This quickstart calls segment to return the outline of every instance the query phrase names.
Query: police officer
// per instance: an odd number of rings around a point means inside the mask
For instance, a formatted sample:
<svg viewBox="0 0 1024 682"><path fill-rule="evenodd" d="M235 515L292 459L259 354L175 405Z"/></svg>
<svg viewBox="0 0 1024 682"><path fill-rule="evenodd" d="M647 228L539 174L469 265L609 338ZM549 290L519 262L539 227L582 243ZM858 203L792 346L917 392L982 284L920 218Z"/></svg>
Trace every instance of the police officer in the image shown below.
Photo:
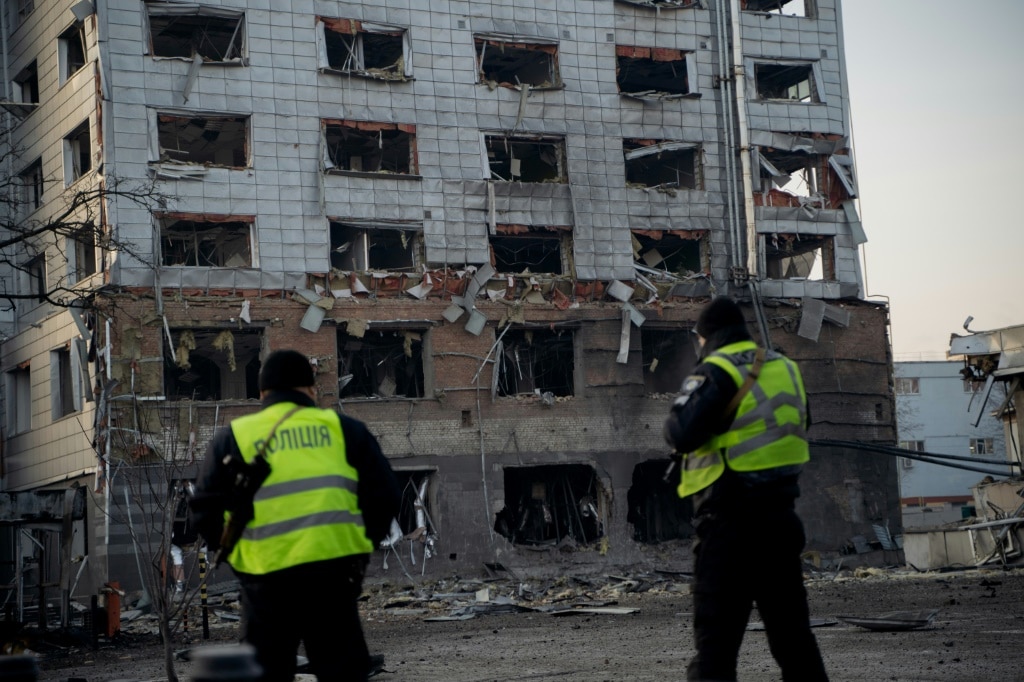
<svg viewBox="0 0 1024 682"><path fill-rule="evenodd" d="M694 496L696 539L695 548L694 623L697 654L687 668L687 680L736 680L737 658L752 606L756 603L766 630L770 649L786 680L816 682L828 679L815 638L811 632L800 557L805 541L804 528L794 509L801 466L810 458L805 432L809 422L804 385L797 365L779 353L758 348L752 339L740 309L730 298L717 297L702 310L696 326L703 361L684 382L664 427L664 438L682 457L679 497Z"/></svg>
<svg viewBox="0 0 1024 682"><path fill-rule="evenodd" d="M254 515L227 558L240 582L243 613L243 640L255 647L264 682L293 680L300 640L318 681L366 680L371 662L356 607L369 554L385 536L399 508L400 490L392 471L377 442L362 422L316 406L313 371L305 355L291 349L270 353L258 374L262 410L233 420L229 426L218 430L209 446L192 505L198 528L213 552L217 549L234 481L231 464L235 457L251 463L262 448L271 472L254 496Z"/></svg>

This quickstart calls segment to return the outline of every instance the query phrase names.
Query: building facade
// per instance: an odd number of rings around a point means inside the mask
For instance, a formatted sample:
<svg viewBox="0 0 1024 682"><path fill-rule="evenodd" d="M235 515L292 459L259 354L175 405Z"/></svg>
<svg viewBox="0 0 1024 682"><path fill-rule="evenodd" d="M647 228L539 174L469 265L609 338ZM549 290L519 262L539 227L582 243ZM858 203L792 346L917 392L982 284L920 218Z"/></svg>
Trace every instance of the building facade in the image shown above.
<svg viewBox="0 0 1024 682"><path fill-rule="evenodd" d="M405 484L407 504L396 524L393 549L431 573L487 563L541 568L660 561L687 556L688 512L662 478L669 459L660 432L671 398L696 359L690 332L701 306L714 294L731 294L742 302L757 336L802 363L813 405L812 437L893 443L896 435L886 306L864 300L857 247L866 240L857 215L839 0L654 0L496 3L213 0L197 3L127 0L8 0L5 4L7 116L18 161L8 163L30 202L16 207L24 221L46 221L76 192L99 187L96 234L62 239L45 232L10 247L15 265L2 274L6 290L29 294L7 310L2 366L5 388L4 487L12 491L54 490L78 483L91 491L78 548L90 557L79 592L112 577L131 582L131 530L116 512L130 470L153 467L163 479L188 478L214 427L257 407L258 360L274 348L299 347L316 363L320 401L368 422ZM819 445L807 470L801 503L812 548L837 552L876 523L899 523L896 462ZM70 291L72 309L33 299L34 291Z"/></svg>

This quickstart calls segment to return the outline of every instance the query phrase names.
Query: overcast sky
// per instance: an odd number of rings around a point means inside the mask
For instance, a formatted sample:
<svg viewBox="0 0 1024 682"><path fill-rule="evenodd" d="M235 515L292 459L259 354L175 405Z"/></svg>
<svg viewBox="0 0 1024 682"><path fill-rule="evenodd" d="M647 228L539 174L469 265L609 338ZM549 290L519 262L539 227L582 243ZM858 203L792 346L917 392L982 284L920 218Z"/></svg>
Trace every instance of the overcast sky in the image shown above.
<svg viewBox="0 0 1024 682"><path fill-rule="evenodd" d="M966 316L973 315L972 331L1024 324L1024 129L1024 84L1020 78L1024 60L1024 0L843 0L843 20L862 220L869 240L865 247L869 297L884 296L890 299L895 360L942 359L951 333L960 332Z"/></svg>

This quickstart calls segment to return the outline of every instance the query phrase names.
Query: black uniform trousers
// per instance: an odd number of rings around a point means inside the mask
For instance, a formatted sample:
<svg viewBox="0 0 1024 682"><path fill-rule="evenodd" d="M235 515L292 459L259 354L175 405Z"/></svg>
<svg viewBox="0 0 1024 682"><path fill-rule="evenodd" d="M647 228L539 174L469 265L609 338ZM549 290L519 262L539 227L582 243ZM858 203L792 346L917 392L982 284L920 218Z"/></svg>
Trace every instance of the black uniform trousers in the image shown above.
<svg viewBox="0 0 1024 682"><path fill-rule="evenodd" d="M368 558L366 554L305 564L264 575L239 574L243 614L242 639L255 647L257 661L264 670L260 682L291 682L295 676L297 649L302 641L312 670L320 682L366 681L370 667L370 657L361 626L357 604Z"/></svg>
<svg viewBox="0 0 1024 682"><path fill-rule="evenodd" d="M770 504L739 514L701 516L697 522L697 542L695 546L694 624L697 653L686 670L689 681L736 681L738 655L752 607L756 603L766 630L770 651L780 667L785 682L824 682L828 679L816 641L811 631L800 557L805 541L803 525L791 506Z"/></svg>

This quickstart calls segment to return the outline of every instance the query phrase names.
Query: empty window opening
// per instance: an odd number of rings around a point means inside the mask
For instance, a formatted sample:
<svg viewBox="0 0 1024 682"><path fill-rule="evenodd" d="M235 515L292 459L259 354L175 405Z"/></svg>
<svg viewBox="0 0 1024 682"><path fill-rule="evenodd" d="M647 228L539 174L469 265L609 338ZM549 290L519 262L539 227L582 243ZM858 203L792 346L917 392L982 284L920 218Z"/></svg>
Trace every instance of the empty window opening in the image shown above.
<svg viewBox="0 0 1024 682"><path fill-rule="evenodd" d="M60 35L58 39L59 81L61 85L74 74L85 66L87 59L84 22L76 22Z"/></svg>
<svg viewBox="0 0 1024 682"><path fill-rule="evenodd" d="M326 150L325 163L328 171L338 171L397 174L418 174L418 168L416 158L415 125L343 120L343 121L324 121Z"/></svg>
<svg viewBox="0 0 1024 682"><path fill-rule="evenodd" d="M44 185L43 178L42 162L40 157L19 174L17 192L18 208L22 211L26 212L38 209L41 205Z"/></svg>
<svg viewBox="0 0 1024 682"><path fill-rule="evenodd" d="M501 396L550 393L556 396L568 396L574 393L574 354L573 332L569 330L554 331L548 328L531 329L511 329L506 332L496 351L498 378L497 394Z"/></svg>
<svg viewBox="0 0 1024 682"><path fill-rule="evenodd" d="M394 474L402 491L402 496L399 511L393 522L389 536L382 544L394 546L399 540L419 541L430 546L436 538L437 532L432 513L435 478L433 470L395 470Z"/></svg>
<svg viewBox="0 0 1024 682"><path fill-rule="evenodd" d="M820 101L815 84L812 64L805 63L754 63L754 70L757 96L761 99L768 100L783 100L796 101L808 103Z"/></svg>
<svg viewBox="0 0 1024 682"><path fill-rule="evenodd" d="M53 419L58 419L76 411L75 388L73 380L72 359L71 351L67 348L50 351L51 381L51 413Z"/></svg>
<svg viewBox="0 0 1024 682"><path fill-rule="evenodd" d="M246 167L248 158L248 117L191 117L160 114L157 118L159 153L160 161L239 168Z"/></svg>
<svg viewBox="0 0 1024 682"><path fill-rule="evenodd" d="M558 69L557 45L507 41L480 37L475 37L479 82L510 87L516 87L523 84L536 88L549 88L561 86L561 82Z"/></svg>
<svg viewBox="0 0 1024 682"><path fill-rule="evenodd" d="M515 544L532 545L558 545L564 542L580 544L588 544L604 536L604 494L593 467L581 463L530 467L505 467L504 472L505 507L496 514L494 530Z"/></svg>
<svg viewBox="0 0 1024 682"><path fill-rule="evenodd" d="M339 398L416 398L424 396L423 340L426 333L422 330L398 329L375 330L371 328L358 337L353 333L339 332L338 345Z"/></svg>
<svg viewBox="0 0 1024 682"><path fill-rule="evenodd" d="M318 24L323 36L323 51L320 67L348 74L387 80L406 80L410 75L408 33L404 28L380 25L345 19L331 19L323 18Z"/></svg>
<svg viewBox="0 0 1024 682"><path fill-rule="evenodd" d="M675 95L680 96L692 93L686 52L676 49L624 46L620 45L616 47L617 61L617 80L620 93L636 97Z"/></svg>
<svg viewBox="0 0 1024 682"><path fill-rule="evenodd" d="M259 398L258 379L263 331L256 329L171 329L171 337L175 345L173 357L167 341L164 337L164 394L170 400L235 400Z"/></svg>
<svg viewBox="0 0 1024 682"><path fill-rule="evenodd" d="M207 62L242 61L245 36L244 14L219 8L190 6L174 7L151 4L147 6L152 56L157 57L193 59L197 55Z"/></svg>
<svg viewBox="0 0 1024 682"><path fill-rule="evenodd" d="M676 539L686 539L693 536L693 527L691 523L693 516L692 497L681 499L677 494L678 468L674 469L675 476L665 477L671 460L666 459L642 462L634 467L631 486L627 494L628 513L627 522L633 525L633 539L639 542L653 544Z"/></svg>
<svg viewBox="0 0 1024 682"><path fill-rule="evenodd" d="M514 181L532 183L554 182L562 183L567 182L565 144L564 138L533 136L512 137L500 135L485 135L485 146L490 176L500 181Z"/></svg>
<svg viewBox="0 0 1024 682"><path fill-rule="evenodd" d="M69 270L74 282L79 282L97 272L97 263L96 250L97 242L96 227L88 225L77 232L73 237L69 238L70 246Z"/></svg>
<svg viewBox="0 0 1024 682"><path fill-rule="evenodd" d="M330 222L331 251L330 256L331 267L338 270L351 271L379 270L390 271L408 271L416 269L421 262L422 240L420 227L386 227L358 223Z"/></svg>
<svg viewBox="0 0 1024 682"><path fill-rule="evenodd" d="M813 16L813 0L742 0L742 9L746 11L770 13L774 14L805 17L809 17Z"/></svg>
<svg viewBox="0 0 1024 682"><path fill-rule="evenodd" d="M669 231L653 230L632 230L633 253L636 264L647 271L658 271L681 277L687 277L707 271L709 267L706 245L707 234L702 231L673 230Z"/></svg>
<svg viewBox="0 0 1024 682"><path fill-rule="evenodd" d="M86 120L67 136L63 139L63 147L65 178L65 183L69 185L91 171L93 166L89 121Z"/></svg>
<svg viewBox="0 0 1024 682"><path fill-rule="evenodd" d="M766 276L770 279L803 279L835 281L835 271L834 242L833 237L802 234L764 234L766 269Z"/></svg>
<svg viewBox="0 0 1024 682"><path fill-rule="evenodd" d="M699 189L701 185L698 160L699 150L695 145L689 143L644 139L624 139L623 146L625 165L626 183L628 187L643 188L666 188Z"/></svg>
<svg viewBox="0 0 1024 682"><path fill-rule="evenodd" d="M16 101L26 104L38 104L40 101L38 79L37 62L33 61L23 69L14 78L14 94Z"/></svg>
<svg viewBox="0 0 1024 682"><path fill-rule="evenodd" d="M812 154L796 151L784 151L767 148L760 148L755 151L759 173L755 180L755 189L759 190L755 197L755 204L763 206L815 206L819 208L840 208L843 202L858 195L852 159L847 155L834 155Z"/></svg>
<svg viewBox="0 0 1024 682"><path fill-rule="evenodd" d="M27 362L17 368L7 372L7 389L6 393L7 417L7 423L12 435L24 433L31 429L31 378L29 362Z"/></svg>
<svg viewBox="0 0 1024 682"><path fill-rule="evenodd" d="M19 294L31 296L37 301L41 302L46 299L47 293L46 259L44 254L39 254L26 262L21 266L19 274Z"/></svg>
<svg viewBox="0 0 1024 682"><path fill-rule="evenodd" d="M497 225L498 235L490 238L491 249L493 256L492 264L498 273L534 273L561 274L566 271L566 256L572 251L571 226L545 227L518 225Z"/></svg>
<svg viewBox="0 0 1024 682"><path fill-rule="evenodd" d="M249 267L253 266L252 247L252 229L253 217L226 217L214 219L208 216L198 219L170 216L161 219L161 263L165 266L210 267Z"/></svg>
<svg viewBox="0 0 1024 682"><path fill-rule="evenodd" d="M678 393L685 377L689 375L697 365L698 349L696 345L696 335L688 329L649 328L646 324L641 328L642 357L644 377L645 394Z"/></svg>

